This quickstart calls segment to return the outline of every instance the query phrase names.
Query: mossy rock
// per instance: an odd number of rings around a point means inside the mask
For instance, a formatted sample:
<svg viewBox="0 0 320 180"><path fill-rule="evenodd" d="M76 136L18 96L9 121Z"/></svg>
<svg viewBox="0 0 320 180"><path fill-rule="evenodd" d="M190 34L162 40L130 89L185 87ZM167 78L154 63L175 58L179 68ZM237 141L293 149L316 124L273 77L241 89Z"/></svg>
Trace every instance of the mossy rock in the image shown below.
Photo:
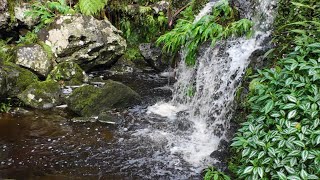
<svg viewBox="0 0 320 180"><path fill-rule="evenodd" d="M73 62L64 62L59 64L48 74L47 80L61 81L61 80L65 82L68 85L78 85L88 81L88 77L84 71L83 71L79 65Z"/></svg>
<svg viewBox="0 0 320 180"><path fill-rule="evenodd" d="M34 108L41 109L48 109L53 107L57 105L61 102L61 91L60 86L58 82L52 81L48 81L38 82L34 83L27 87L27 89L18 95L18 98L27 105Z"/></svg>
<svg viewBox="0 0 320 180"><path fill-rule="evenodd" d="M0 68L0 85L1 83L0 92L0 96L3 97L7 96L8 97L15 97L20 93L26 89L29 85L33 83L38 82L38 78L35 74L28 70L20 67L18 65L8 62L4 62L4 63Z"/></svg>
<svg viewBox="0 0 320 180"><path fill-rule="evenodd" d="M113 81L108 79L105 84L102 88L95 87L91 85L87 85L76 89L70 96L67 101L69 108L76 113L82 116L90 117L91 116L95 116L99 115L102 111L110 109L117 108L122 109L136 104L141 101L141 97L137 93L127 86L119 82Z"/></svg>

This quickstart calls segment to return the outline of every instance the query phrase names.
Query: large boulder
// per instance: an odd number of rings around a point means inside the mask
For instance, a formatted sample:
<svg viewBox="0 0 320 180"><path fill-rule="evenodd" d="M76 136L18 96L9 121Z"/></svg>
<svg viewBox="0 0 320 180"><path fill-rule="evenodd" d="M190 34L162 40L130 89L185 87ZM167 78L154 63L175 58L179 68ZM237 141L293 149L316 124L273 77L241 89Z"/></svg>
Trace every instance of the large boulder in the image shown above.
<svg viewBox="0 0 320 180"><path fill-rule="evenodd" d="M23 46L18 48L17 53L16 64L30 69L42 76L47 76L50 71L52 70L53 66L53 62L49 57L49 56L42 46L41 46L37 44L33 44L31 45Z"/></svg>
<svg viewBox="0 0 320 180"><path fill-rule="evenodd" d="M38 81L38 77L34 74L31 72L16 65L15 64L6 62L0 66L0 98L13 97L15 97L20 93L26 89L29 85Z"/></svg>
<svg viewBox="0 0 320 180"><path fill-rule="evenodd" d="M48 30L43 30L40 34L40 39L42 40L51 47L52 51L57 57L56 61L59 63L66 61L72 61L77 63L85 70L89 70L98 65L102 65L109 66L116 62L117 58L123 54L126 48L126 41L121 36L122 32L117 29L107 20L98 20L90 16L86 16L77 14L79 15L74 15L60 16L51 26Z"/></svg>
<svg viewBox="0 0 320 180"><path fill-rule="evenodd" d="M104 86L100 88L90 85L80 87L73 91L69 98L67 103L69 108L76 113L82 116L88 117L93 116L98 116L102 111L114 108L125 108L138 103L141 101L141 97L133 90L127 86L119 82L116 82L111 80L107 80Z"/></svg>
<svg viewBox="0 0 320 180"><path fill-rule="evenodd" d="M159 71L161 71L168 67L170 64L170 59L168 55L162 53L161 48L155 46L154 44L150 43L143 43L139 45L139 49L141 53L145 60L150 66Z"/></svg>
<svg viewBox="0 0 320 180"><path fill-rule="evenodd" d="M28 106L39 109L48 109L53 107L61 103L61 91L60 86L58 82L52 81L45 81L41 82L37 82L32 84L27 87L28 88L18 95L19 99Z"/></svg>
<svg viewBox="0 0 320 180"><path fill-rule="evenodd" d="M84 83L88 81L88 77L86 73L83 71L79 65L73 62L63 62L54 67L54 68L49 74L47 78L47 80L63 81L68 85L79 85Z"/></svg>

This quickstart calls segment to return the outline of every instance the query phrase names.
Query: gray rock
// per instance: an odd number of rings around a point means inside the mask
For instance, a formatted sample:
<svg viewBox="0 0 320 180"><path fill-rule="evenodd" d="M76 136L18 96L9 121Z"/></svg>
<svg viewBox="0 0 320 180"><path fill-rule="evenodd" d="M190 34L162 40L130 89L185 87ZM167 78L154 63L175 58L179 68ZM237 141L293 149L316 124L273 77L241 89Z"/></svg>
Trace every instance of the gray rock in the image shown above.
<svg viewBox="0 0 320 180"><path fill-rule="evenodd" d="M25 25L31 28L37 24L38 22L38 20L37 19L33 19L30 17L26 17L25 14L26 12L31 10L30 4L26 3L19 3L14 7L15 19L18 20L20 25Z"/></svg>
<svg viewBox="0 0 320 180"><path fill-rule="evenodd" d="M45 43L51 47L52 51L57 57L57 62L72 61L80 65L84 70L88 70L98 65L106 65L104 66L112 65L124 52L126 48L126 41L121 36L122 32L118 30L107 20L97 20L91 16L75 15L68 15L66 16L61 16L52 24L51 28L40 33L40 37Z"/></svg>
<svg viewBox="0 0 320 180"><path fill-rule="evenodd" d="M29 71L18 66L18 65L11 63L4 63L4 64L0 66L0 97L2 98L11 97L15 97L20 93L26 89L29 85L38 81L38 77L36 75Z"/></svg>
<svg viewBox="0 0 320 180"><path fill-rule="evenodd" d="M0 29L5 29L7 28L10 21L10 14L8 10L8 4L7 0L0 0ZM0 36L1 38L1 34Z"/></svg>
<svg viewBox="0 0 320 180"><path fill-rule="evenodd" d="M47 76L50 71L52 70L53 66L53 61L49 58L47 54L41 46L37 44L32 44L34 45L31 45L19 47L17 51L17 55L16 64L31 69L39 74L43 76Z"/></svg>
<svg viewBox="0 0 320 180"><path fill-rule="evenodd" d="M170 3L167 1L158 1L160 2L156 2L152 7L152 8L155 12L157 14L162 11L162 12L167 11L168 7L169 9Z"/></svg>
<svg viewBox="0 0 320 180"><path fill-rule="evenodd" d="M139 47L140 51L145 60L150 66L159 71L164 70L170 64L169 61L170 61L168 56L162 53L161 49L153 44L151 43L143 43L139 45Z"/></svg>
<svg viewBox="0 0 320 180"><path fill-rule="evenodd" d="M104 86L100 88L90 85L83 86L75 89L68 99L67 102L69 108L76 113L82 116L88 117L93 116L98 116L102 111L115 108L125 108L131 106L140 102L141 98L137 93L127 86L119 82L116 82L111 80L107 80Z"/></svg>
<svg viewBox="0 0 320 180"><path fill-rule="evenodd" d="M44 81L42 82L37 82L32 84L28 86L26 90L25 90L17 96L22 102L31 107L39 109L49 109L54 107L59 104L60 104L61 100L61 91L60 86L58 82L52 81Z"/></svg>

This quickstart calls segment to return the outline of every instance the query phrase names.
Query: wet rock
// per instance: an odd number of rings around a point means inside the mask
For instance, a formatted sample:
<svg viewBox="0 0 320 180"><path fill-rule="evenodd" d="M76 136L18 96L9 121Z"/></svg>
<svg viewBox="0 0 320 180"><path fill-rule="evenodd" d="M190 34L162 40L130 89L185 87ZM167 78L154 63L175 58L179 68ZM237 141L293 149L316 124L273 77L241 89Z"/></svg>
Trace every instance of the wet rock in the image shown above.
<svg viewBox="0 0 320 180"><path fill-rule="evenodd" d="M67 61L72 61L80 65L85 71L89 70L98 65L110 66L115 63L118 58L123 54L126 48L126 41L121 36L122 32L117 29L107 20L98 20L91 16L84 16L79 14L75 15L60 16L51 26L48 30L44 30L39 34L41 39L48 45L51 47L52 51L57 57L57 62L59 63Z"/></svg>
<svg viewBox="0 0 320 180"><path fill-rule="evenodd" d="M39 109L48 109L53 107L57 105L61 102L61 93L60 86L58 82L52 81L45 81L41 82L38 82L34 83L27 87L28 88L18 95L18 97L22 102L31 107Z"/></svg>
<svg viewBox="0 0 320 180"><path fill-rule="evenodd" d="M47 76L50 71L52 70L53 64L52 60L51 60L46 52L40 45L36 44L31 45L19 47L17 51L17 55L16 64L30 69L39 74L43 76Z"/></svg>
<svg viewBox="0 0 320 180"><path fill-rule="evenodd" d="M151 43L143 43L139 45L139 47L140 51L145 60L150 66L159 71L161 71L168 67L169 63L169 57L162 53L160 48Z"/></svg>
<svg viewBox="0 0 320 180"><path fill-rule="evenodd" d="M22 68L15 64L7 62L0 66L0 97L4 98L7 97L14 97L26 89L29 85L38 81L38 77L30 71L27 70Z"/></svg>
<svg viewBox="0 0 320 180"><path fill-rule="evenodd" d="M251 19L249 18L253 17L254 11L255 9L254 2L246 0L232 0L231 3L231 4L235 6L239 13L241 19L242 18L246 18Z"/></svg>
<svg viewBox="0 0 320 180"><path fill-rule="evenodd" d="M226 161L229 156L229 143L227 141L223 140L221 140L218 146L218 149L211 153L210 156L211 157L220 161L222 161L226 162Z"/></svg>
<svg viewBox="0 0 320 180"><path fill-rule="evenodd" d="M119 108L125 108L140 102L141 98L137 93L127 86L119 82L117 82L110 80L105 81L105 85L100 88L90 85L83 86L75 89L68 99L67 103L69 108L76 113L82 116L90 117L91 116L97 116L101 112L106 109Z"/></svg>
<svg viewBox="0 0 320 180"><path fill-rule="evenodd" d="M47 80L62 81L67 85L79 85L84 83L88 81L88 77L84 71L83 71L79 65L73 62L63 62L54 67L54 68L49 74L47 78Z"/></svg>

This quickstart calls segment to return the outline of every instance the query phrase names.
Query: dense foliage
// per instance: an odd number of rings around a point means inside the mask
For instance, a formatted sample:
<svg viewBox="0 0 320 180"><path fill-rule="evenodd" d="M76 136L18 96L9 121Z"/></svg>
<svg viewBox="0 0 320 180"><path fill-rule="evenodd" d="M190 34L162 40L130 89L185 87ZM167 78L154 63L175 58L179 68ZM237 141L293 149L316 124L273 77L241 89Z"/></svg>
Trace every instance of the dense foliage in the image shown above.
<svg viewBox="0 0 320 180"><path fill-rule="evenodd" d="M240 179L320 179L320 122L319 118L320 96L319 92L320 78L320 27L319 14L320 10L319 1L308 1L302 0L293 2L285 0L279 2L279 13L275 23L274 41L276 46L274 52L270 53L277 61L273 68L267 69L259 70L250 84L250 92L248 101L250 112L246 122L242 124L232 144L235 150L240 153L237 174ZM280 56L284 58L276 58Z"/></svg>
<svg viewBox="0 0 320 180"><path fill-rule="evenodd" d="M213 11L212 15L207 15L201 18L199 21L195 22L193 18L183 18L179 19L174 29L163 35L158 38L157 43L160 44L164 44L163 51L175 53L182 47L186 47L186 56L185 60L188 65L194 65L198 48L204 41L211 40L213 46L218 41L227 38L231 36L240 36L245 34L250 36L251 32L252 22L247 19L242 19L235 22L235 17L233 9L229 5L228 0L222 0L213 7Z"/></svg>
<svg viewBox="0 0 320 180"><path fill-rule="evenodd" d="M204 177L204 180L231 180L231 178L222 172L217 170L213 167L206 169L206 173Z"/></svg>

